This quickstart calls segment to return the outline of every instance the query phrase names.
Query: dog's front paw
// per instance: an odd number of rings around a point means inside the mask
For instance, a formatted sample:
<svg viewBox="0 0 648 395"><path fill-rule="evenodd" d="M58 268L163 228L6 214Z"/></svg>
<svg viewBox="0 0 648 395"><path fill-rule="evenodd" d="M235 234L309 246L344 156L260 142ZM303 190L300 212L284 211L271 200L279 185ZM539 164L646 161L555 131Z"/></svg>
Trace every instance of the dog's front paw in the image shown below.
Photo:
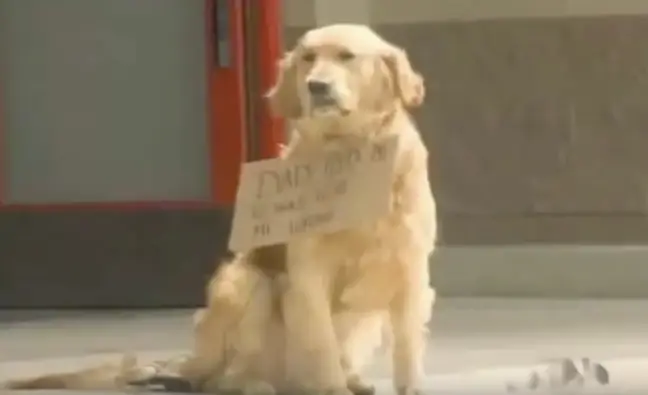
<svg viewBox="0 0 648 395"><path fill-rule="evenodd" d="M355 395L375 395L375 387L362 381L359 375L355 374L349 376L347 380L347 388Z"/></svg>
<svg viewBox="0 0 648 395"><path fill-rule="evenodd" d="M319 395L354 395L352 391L350 389L346 388L337 388L335 389L331 389L315 392Z"/></svg>
<svg viewBox="0 0 648 395"><path fill-rule="evenodd" d="M347 388L323 389L319 388L305 387L301 386L301 387L292 388L294 389L288 393L292 394L315 395L355 395L352 391Z"/></svg>
<svg viewBox="0 0 648 395"><path fill-rule="evenodd" d="M138 388L151 391L178 392L186 393L195 392L192 383L188 380L182 377L161 375L155 375L148 378L140 380L133 380L128 382L129 385Z"/></svg>
<svg viewBox="0 0 648 395"><path fill-rule="evenodd" d="M264 381L253 381L246 383L243 387L243 395L275 395L276 391L274 387L270 384Z"/></svg>
<svg viewBox="0 0 648 395"><path fill-rule="evenodd" d="M397 395L422 395L422 391L416 388L408 387L402 387L397 389Z"/></svg>

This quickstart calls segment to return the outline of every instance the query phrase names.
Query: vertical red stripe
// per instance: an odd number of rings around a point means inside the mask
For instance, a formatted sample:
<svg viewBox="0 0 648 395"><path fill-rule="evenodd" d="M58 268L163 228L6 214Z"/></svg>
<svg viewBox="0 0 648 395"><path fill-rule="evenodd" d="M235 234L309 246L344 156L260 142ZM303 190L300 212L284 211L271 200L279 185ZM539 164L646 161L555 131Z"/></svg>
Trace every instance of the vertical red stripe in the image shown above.
<svg viewBox="0 0 648 395"><path fill-rule="evenodd" d="M5 176L6 173L7 159L5 155L7 151L7 147L5 145L5 122L3 114L2 88L2 84L0 84L0 208L4 205L5 201L7 185L7 180Z"/></svg>
<svg viewBox="0 0 648 395"><path fill-rule="evenodd" d="M258 32L258 42L260 66L259 64L261 86L265 93L274 83L275 79L277 61L282 54L281 31L282 26L281 19L281 0L263 0L258 2L259 12L259 26L253 30ZM283 121L272 116L266 103L263 104L260 119L259 152L263 159L276 156L279 151L279 145L284 142L285 125Z"/></svg>
<svg viewBox="0 0 648 395"><path fill-rule="evenodd" d="M213 10L215 6L214 0L205 0L208 85L209 83L208 107L211 168L211 174L212 196L215 203L228 205L233 203L235 199L241 165L246 159L246 144L245 137L246 125L244 91L244 47L243 12L241 0L229 0L229 22L230 52L231 66L226 68L218 67L214 60L214 56L216 43L213 32Z"/></svg>

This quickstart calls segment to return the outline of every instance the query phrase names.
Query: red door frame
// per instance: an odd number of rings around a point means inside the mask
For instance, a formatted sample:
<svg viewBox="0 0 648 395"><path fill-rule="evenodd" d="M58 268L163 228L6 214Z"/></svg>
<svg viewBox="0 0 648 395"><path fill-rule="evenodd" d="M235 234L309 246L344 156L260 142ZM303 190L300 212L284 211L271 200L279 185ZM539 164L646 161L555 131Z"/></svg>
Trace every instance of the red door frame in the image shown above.
<svg viewBox="0 0 648 395"><path fill-rule="evenodd" d="M265 94L275 82L277 70L276 64L282 52L282 38L280 33L282 25L281 16L281 0L264 0L258 1L259 11L258 43L260 64L260 82ZM260 118L259 152L262 158L270 158L278 155L280 148L280 144L284 142L285 125L283 121L272 116L267 102L263 107L263 113Z"/></svg>
<svg viewBox="0 0 648 395"><path fill-rule="evenodd" d="M6 194L6 180L4 176L2 155L8 147L3 146L3 129L2 104L0 101L0 212L21 210L38 211L89 209L96 210L191 209L213 208L232 205L235 198L241 164L246 161L246 135L245 80L244 37L243 0L227 0L228 10L231 67L224 68L217 65L215 59L214 8L217 0L203 0L205 12L205 41L206 45L208 96L206 100L208 119L208 135L210 159L209 180L211 187L211 199L204 201L136 201L45 204L5 204L3 198ZM269 87L272 83L276 69L275 64L280 52L280 0L263 0L256 3L262 16L261 26L253 30L259 32L260 63L257 70L261 70L261 80L264 87ZM261 145L260 150L265 158L276 155L283 135L283 123L271 117L267 109L263 115L259 139Z"/></svg>
<svg viewBox="0 0 648 395"><path fill-rule="evenodd" d="M230 53L231 67L225 68L219 67L216 63L215 49L216 45L214 31L216 27L213 15L217 0L206 0L205 5L207 45L207 64L209 89L208 112L210 116L210 147L212 196L215 202L222 204L229 204L234 202L240 166L246 159L246 134L247 126L245 102L244 25L243 17L242 0L228 0L229 21Z"/></svg>

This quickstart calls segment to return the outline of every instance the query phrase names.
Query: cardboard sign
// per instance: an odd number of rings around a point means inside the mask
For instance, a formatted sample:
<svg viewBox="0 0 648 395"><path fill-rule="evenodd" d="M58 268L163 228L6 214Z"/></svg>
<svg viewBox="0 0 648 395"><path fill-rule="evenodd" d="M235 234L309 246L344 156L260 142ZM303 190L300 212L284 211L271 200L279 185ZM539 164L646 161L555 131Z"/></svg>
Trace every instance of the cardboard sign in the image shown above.
<svg viewBox="0 0 648 395"><path fill-rule="evenodd" d="M333 232L357 226L385 215L389 211L393 169L397 145L397 137L390 137L381 141L354 147L346 147L321 153L306 160L274 159L251 162L243 165L237 194L234 218L229 243L230 251L244 252L256 247L284 243L295 237L308 234Z"/></svg>

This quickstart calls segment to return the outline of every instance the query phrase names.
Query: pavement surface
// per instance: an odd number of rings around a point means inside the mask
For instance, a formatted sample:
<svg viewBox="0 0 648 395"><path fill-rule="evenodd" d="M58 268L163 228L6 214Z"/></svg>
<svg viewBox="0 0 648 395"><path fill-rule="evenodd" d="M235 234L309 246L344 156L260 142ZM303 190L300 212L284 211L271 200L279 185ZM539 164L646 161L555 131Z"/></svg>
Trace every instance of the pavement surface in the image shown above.
<svg viewBox="0 0 648 395"><path fill-rule="evenodd" d="M476 388L482 393L488 388L496 392L504 391L506 383L520 387L534 369L545 366L548 361L568 357L588 357L595 361L603 361L608 368L614 370L613 377L629 376L612 383L648 390L648 379L643 383L643 373L626 373L640 365L640 372L648 372L648 313L648 300L589 300L441 299L437 301L431 328L431 337L425 364L430 386L425 391L446 393L454 389L461 392ZM145 359L171 356L186 352L191 342L190 331L192 310L55 311L17 311L0 311L0 380L53 371L65 371L97 362L116 359L125 351L135 351ZM379 356L366 374L378 384L380 393L390 393L388 357Z"/></svg>

